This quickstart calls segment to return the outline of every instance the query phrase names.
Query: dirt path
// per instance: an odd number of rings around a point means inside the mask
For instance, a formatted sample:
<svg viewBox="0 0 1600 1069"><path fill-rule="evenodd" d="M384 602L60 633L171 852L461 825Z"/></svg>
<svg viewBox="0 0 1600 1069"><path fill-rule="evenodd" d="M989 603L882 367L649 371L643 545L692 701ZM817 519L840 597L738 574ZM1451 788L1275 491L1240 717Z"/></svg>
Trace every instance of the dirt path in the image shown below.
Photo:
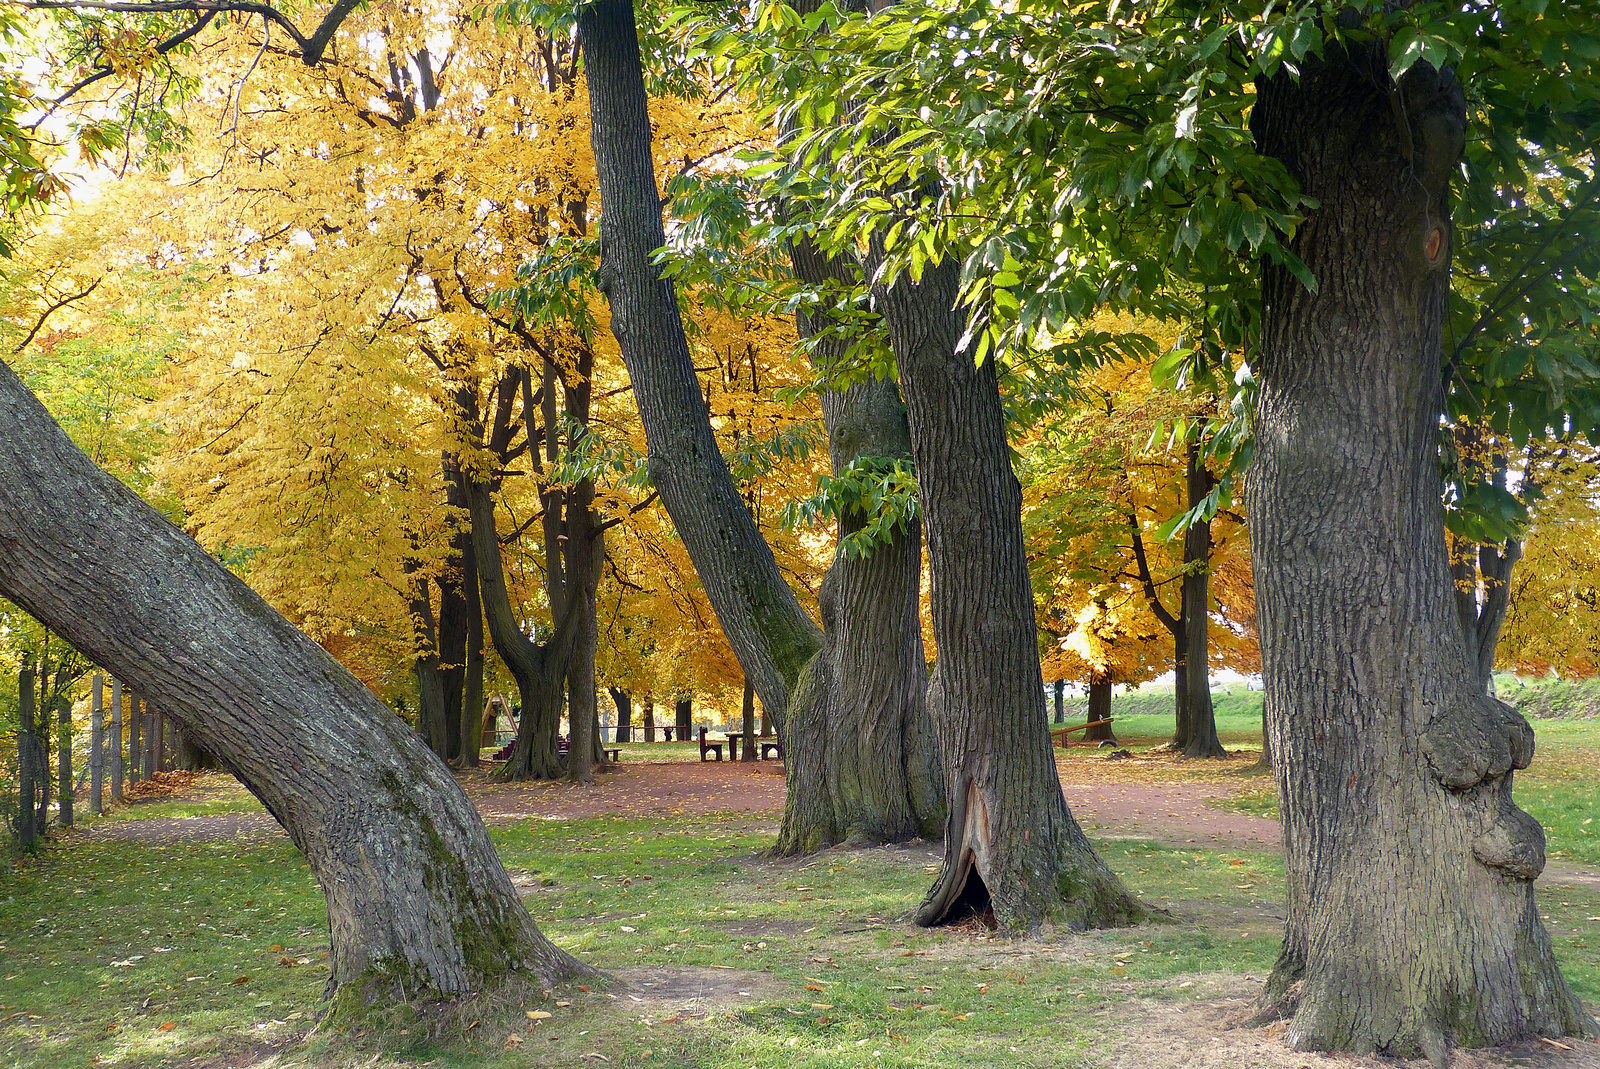
<svg viewBox="0 0 1600 1069"><path fill-rule="evenodd" d="M549 819L577 819L601 816L695 816L732 812L778 820L784 804L783 766L775 763L679 762L630 762L600 777L592 788L560 782L500 783L482 768L462 771L458 777L488 823L502 823L534 816ZM1277 821L1215 807L1210 801L1231 796L1249 783L1240 780L1151 778L1161 770L1143 761L1104 768L1075 762L1062 765L1063 792L1077 820L1092 837L1149 839L1169 846L1275 852L1281 847ZM195 817L137 819L100 822L84 827L87 836L152 841L226 841L284 834L268 814L257 812ZM1600 891L1600 866L1552 861L1547 867L1540 884Z"/></svg>

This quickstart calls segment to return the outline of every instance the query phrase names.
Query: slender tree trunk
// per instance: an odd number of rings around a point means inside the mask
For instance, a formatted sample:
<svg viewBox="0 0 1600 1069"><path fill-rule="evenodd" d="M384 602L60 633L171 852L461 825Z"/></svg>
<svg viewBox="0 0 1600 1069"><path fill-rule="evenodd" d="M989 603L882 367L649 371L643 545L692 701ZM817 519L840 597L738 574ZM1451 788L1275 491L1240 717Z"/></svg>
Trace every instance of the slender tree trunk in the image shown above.
<svg viewBox="0 0 1600 1069"><path fill-rule="evenodd" d="M1264 264L1262 349L1255 463L1247 487L1263 663L1286 851L1287 909L1284 944L1264 994L1265 1014L1288 1018L1287 1040L1295 1047L1446 1059L1451 1044L1475 1046L1595 1030L1561 975L1535 905L1533 881L1545 865L1543 829L1512 802L1512 772L1532 761L1534 734L1520 715L1484 694L1455 606L1443 523L1438 442L1443 401L1441 350L1450 256L1449 181L1461 154L1466 104L1454 77L1419 61L1394 87L1387 74L1387 45L1382 40L1347 51L1330 44L1326 56L1259 84L1252 124L1261 151L1278 158L1318 204L1290 245L1320 283L1313 294L1282 267Z"/></svg>
<svg viewBox="0 0 1600 1069"><path fill-rule="evenodd" d="M572 652L567 674L569 731L569 778L582 783L591 783L598 740L597 721L598 717L595 667L598 637L596 594L605 552L603 532L591 507L594 492L592 483L585 480L572 490L567 505L567 579L570 597L574 603L570 611L575 614Z"/></svg>
<svg viewBox="0 0 1600 1069"><path fill-rule="evenodd" d="M10 368L0 364L0 593L58 632L80 651L158 703L205 748L218 755L281 823L306 857L327 898L330 947L329 992L347 989L358 1007L368 998L466 994L521 969L548 984L588 971L540 935L499 861L482 822L446 767L355 678L189 538L75 448Z"/></svg>
<svg viewBox="0 0 1600 1069"><path fill-rule="evenodd" d="M461 523L455 528L449 565L437 581L439 592L438 647L442 687L445 759L459 763L463 758L463 719L481 715L481 703L475 710L466 701L471 604L467 592L476 585L470 523ZM457 478L453 458L447 455L443 462L447 504L454 508L467 509L466 494Z"/></svg>
<svg viewBox="0 0 1600 1069"><path fill-rule="evenodd" d="M747 679L743 686L741 713L741 732L743 736L743 761L756 761L755 744L755 691Z"/></svg>
<svg viewBox="0 0 1600 1069"><path fill-rule="evenodd" d="M92 676L91 687L90 785L89 808L91 815L101 815L103 808L104 777L103 772L104 746L104 678L102 673L96 672Z"/></svg>
<svg viewBox="0 0 1600 1069"><path fill-rule="evenodd" d="M1087 723L1094 724L1099 721L1107 721L1111 716L1111 704L1113 685L1109 678L1099 677L1090 677L1088 691ZM1106 742L1118 744L1111 723L1102 723L1097 726L1085 728L1085 740L1093 742Z"/></svg>
<svg viewBox="0 0 1600 1069"><path fill-rule="evenodd" d="M138 783L141 779L141 758L140 729L143 716L142 703L138 694L129 695L127 754L128 776L130 784Z"/></svg>
<svg viewBox="0 0 1600 1069"><path fill-rule="evenodd" d="M17 820L19 843L23 849L31 849L37 844L35 813L36 783L44 774L37 756L34 673L32 666L25 663L18 672L19 718L18 745L19 769L19 794Z"/></svg>
<svg viewBox="0 0 1600 1069"><path fill-rule="evenodd" d="M468 623L465 674L463 687L461 736L462 742L462 764L468 767L479 767L482 746L483 714L485 702L484 685L483 618L475 551L464 556L463 571Z"/></svg>
<svg viewBox="0 0 1600 1069"><path fill-rule="evenodd" d="M681 741L687 741L693 730L692 718L693 714L693 697L689 695L677 699L675 710L676 715L675 720L678 737Z"/></svg>
<svg viewBox="0 0 1600 1069"><path fill-rule="evenodd" d="M1011 468L1004 417L993 362L978 364L957 344L966 323L957 307L959 264L948 261L928 265L919 284L906 277L874 294L887 322L904 392L934 584L931 603L939 658L927 699L943 761L949 806L943 867L915 918L920 925L938 924L969 905L987 902L1005 930L1026 930L1048 921L1077 926L1131 923L1145 912L1097 856L1064 802L1045 716L1034 604L1022 534L1020 486Z"/></svg>
<svg viewBox="0 0 1600 1069"><path fill-rule="evenodd" d="M647 693L643 701L643 723L645 735L645 742L652 743L656 742L656 731L654 717L654 707L653 696Z"/></svg>
<svg viewBox="0 0 1600 1069"><path fill-rule="evenodd" d="M673 284L652 261L653 252L666 244L661 205L652 158L650 120L631 0L598 0L579 9L578 24L587 77L593 144L602 205L599 286L609 300L612 327L627 367L648 443L650 476L688 552L730 644L767 708L786 709L789 689L820 644L820 634L787 585L729 473L710 426L682 324Z"/></svg>
<svg viewBox="0 0 1600 1069"><path fill-rule="evenodd" d="M71 721L72 701L67 689L69 685L66 669L62 668L57 673L55 685L55 701L58 717L57 755L58 767L58 823L64 827L72 827L74 820L74 787L72 777L72 725Z"/></svg>
<svg viewBox="0 0 1600 1069"><path fill-rule="evenodd" d="M147 699L143 705L143 713L141 725L141 776L145 781L153 780L155 770L154 753L155 721L155 711Z"/></svg>
<svg viewBox="0 0 1600 1069"><path fill-rule="evenodd" d="M1054 705L1053 709L1054 717L1054 723L1058 725L1065 723L1065 688L1066 684L1064 679L1058 679L1054 684Z"/></svg>
<svg viewBox="0 0 1600 1069"><path fill-rule="evenodd" d="M1140 525L1136 515L1130 511L1128 518L1133 551L1139 578L1152 613L1174 638L1174 703L1175 727L1172 741L1159 749L1185 752L1194 734L1190 712L1190 694L1188 676L1188 599L1180 596L1180 611L1175 617L1162 602L1146 555Z"/></svg>
<svg viewBox="0 0 1600 1069"><path fill-rule="evenodd" d="M36 753L35 782L39 794L35 817L35 827L39 836L44 838L49 828L48 811L51 797L53 780L50 768L50 713L53 703L46 684L48 678L46 665L41 657L40 670L37 677L37 716L34 735L34 748Z"/></svg>
<svg viewBox="0 0 1600 1069"><path fill-rule="evenodd" d="M153 736L154 740L155 771L160 772L170 771L167 754L168 735L165 714L158 709L155 714L155 719Z"/></svg>
<svg viewBox="0 0 1600 1069"><path fill-rule="evenodd" d="M123 749L123 691L120 677L113 677L110 736L111 766L111 795L113 803L121 803L123 799L124 764Z"/></svg>
<svg viewBox="0 0 1600 1069"><path fill-rule="evenodd" d="M1227 757L1218 737L1209 683L1209 561L1212 544L1210 521L1196 521L1185 532L1184 555L1186 570L1183 581L1181 617L1184 643L1187 736L1180 748L1176 736L1172 747L1190 758ZM1214 481L1204 464L1198 441L1190 441L1187 446L1186 467L1186 497L1188 508L1197 508L1210 492Z"/></svg>
<svg viewBox="0 0 1600 1069"><path fill-rule="evenodd" d="M616 709L616 718L615 743L621 743L631 742L631 697L628 692L615 687L610 687L609 692Z"/></svg>
<svg viewBox="0 0 1600 1069"><path fill-rule="evenodd" d="M487 484L472 483L470 488L471 518L484 614L494 646L518 685L521 704L516 743L502 773L509 778L555 779L564 773L557 750L560 717L569 660L576 632L574 607L580 599L569 599L568 611L557 621L553 637L545 643L536 643L521 631L509 599L494 518L491 491Z"/></svg>

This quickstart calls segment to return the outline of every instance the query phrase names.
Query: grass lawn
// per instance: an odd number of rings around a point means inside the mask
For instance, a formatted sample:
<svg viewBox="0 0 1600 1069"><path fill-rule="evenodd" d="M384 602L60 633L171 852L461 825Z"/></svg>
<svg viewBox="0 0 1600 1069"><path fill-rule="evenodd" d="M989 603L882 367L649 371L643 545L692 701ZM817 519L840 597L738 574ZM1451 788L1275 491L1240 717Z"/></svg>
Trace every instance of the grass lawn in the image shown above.
<svg viewBox="0 0 1600 1069"><path fill-rule="evenodd" d="M526 992L517 1001L474 1006L437 1036L400 1008L382 1032L306 1035L327 973L322 895L287 842L154 844L76 836L0 883L0 1065L10 1067L208 1065L287 1043L281 1065L386 1063L446 1066L606 1065L675 1067L1094 1066L1106 1043L1118 1041L1129 1006L1177 1008L1264 974L1277 951L1282 864L1272 855L1181 850L1122 839L1100 844L1108 861L1144 899L1173 910L1181 920L1133 929L1012 942L970 930L922 931L905 922L928 885L936 856L924 847L829 853L795 863L760 858L773 828L744 816L692 820L519 821L492 834L544 931L582 960L636 982L631 990ZM1600 946L1591 917L1600 914L1600 894L1565 892L1543 905L1570 982L1589 1003L1600 1001ZM725 994L701 1015L681 1013L637 996L639 981L666 967Z"/></svg>

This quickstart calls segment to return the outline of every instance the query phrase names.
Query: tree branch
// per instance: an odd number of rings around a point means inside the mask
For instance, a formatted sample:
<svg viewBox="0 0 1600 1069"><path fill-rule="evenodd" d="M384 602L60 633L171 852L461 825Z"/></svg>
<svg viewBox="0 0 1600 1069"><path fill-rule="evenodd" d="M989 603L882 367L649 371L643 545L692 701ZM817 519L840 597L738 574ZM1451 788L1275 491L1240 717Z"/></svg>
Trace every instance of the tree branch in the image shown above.
<svg viewBox="0 0 1600 1069"><path fill-rule="evenodd" d="M264 19L277 24L292 38L300 49L302 59L308 66L318 63L341 23L357 7L360 0L338 0L310 36L303 35L289 17L269 4L255 0L25 0L23 7L33 10L93 10L138 13L162 13L189 12L213 16L218 13L231 12L261 15Z"/></svg>

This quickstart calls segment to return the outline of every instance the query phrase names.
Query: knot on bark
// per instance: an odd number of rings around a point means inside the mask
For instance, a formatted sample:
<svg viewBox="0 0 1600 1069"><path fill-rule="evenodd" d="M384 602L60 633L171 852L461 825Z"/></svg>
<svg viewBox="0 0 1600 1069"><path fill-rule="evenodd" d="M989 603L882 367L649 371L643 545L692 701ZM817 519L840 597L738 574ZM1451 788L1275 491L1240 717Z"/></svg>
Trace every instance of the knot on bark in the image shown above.
<svg viewBox="0 0 1600 1069"><path fill-rule="evenodd" d="M1486 832L1475 839L1472 845L1473 855L1480 863L1520 879L1532 880L1538 877L1545 865L1545 837L1541 826L1533 817L1514 806L1502 810L1496 823Z"/></svg>
<svg viewBox="0 0 1600 1069"><path fill-rule="evenodd" d="M1508 705L1482 694L1457 695L1429 722L1422 735L1422 750L1435 777L1447 788L1462 790L1530 765L1534 750L1534 735L1526 719Z"/></svg>

